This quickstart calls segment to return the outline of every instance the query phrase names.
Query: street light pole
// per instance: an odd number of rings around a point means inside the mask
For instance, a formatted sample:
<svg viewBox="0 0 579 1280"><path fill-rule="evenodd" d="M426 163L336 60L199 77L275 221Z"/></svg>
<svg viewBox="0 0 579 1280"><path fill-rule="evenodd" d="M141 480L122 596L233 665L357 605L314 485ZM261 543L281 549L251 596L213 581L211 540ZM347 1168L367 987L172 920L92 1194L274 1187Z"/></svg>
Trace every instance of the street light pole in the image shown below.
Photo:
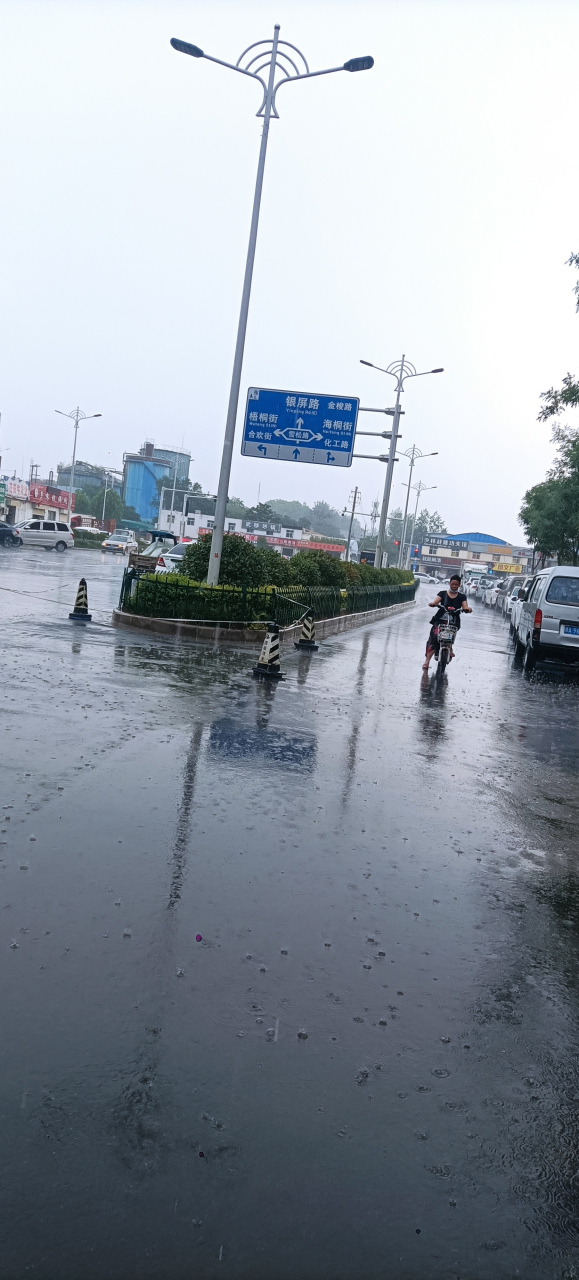
<svg viewBox="0 0 579 1280"><path fill-rule="evenodd" d="M414 532L416 523L418 507L422 492L437 488L437 486L427 486L421 481L412 487L417 491L417 496L413 518L411 534L407 559L406 568L409 568L411 554L410 554L414 539Z"/></svg>
<svg viewBox="0 0 579 1280"><path fill-rule="evenodd" d="M403 521L403 526L398 558L398 568L402 568L405 557L405 544L407 524L407 517L413 469L416 461L424 457L433 456L437 456L438 450L428 454L424 454L414 444L411 450L406 450L404 456L408 457L410 461L410 470Z"/></svg>
<svg viewBox="0 0 579 1280"><path fill-rule="evenodd" d="M354 58L340 66L311 72L304 56L295 46L279 39L280 25L275 24L273 40L255 42L243 51L235 65L210 56L196 46L173 38L170 43L176 50L197 58L204 58L258 80L263 90L263 100L257 115L263 118L263 124L241 303L218 487L207 582L211 585L218 585L237 414L260 210L270 120L277 117L276 96L281 84L294 80L301 80L344 70L351 72L369 69L373 66L373 57ZM267 73L267 79L262 78L261 72ZM276 81L276 72L281 74Z"/></svg>
<svg viewBox="0 0 579 1280"><path fill-rule="evenodd" d="M388 411L393 415L393 421L392 434L388 459L378 533L375 564L378 569L382 567L387 518L391 491L400 416L404 412L400 406L400 396L404 388L404 382L409 378L444 372L443 368L438 368L427 371L418 372L403 354L402 360L391 364L385 369L365 360L360 360L360 363L386 373L395 378L396 382L396 400L394 408Z"/></svg>
<svg viewBox="0 0 579 1280"><path fill-rule="evenodd" d="M67 522L70 526L72 505L72 495L74 483L74 476L78 428L81 420L88 420L94 418L100 418L102 414L87 415L77 406L76 410L72 410L68 414L63 411L55 410L58 414L71 418L75 424L75 430L73 451L70 480L69 489L67 518Z"/></svg>

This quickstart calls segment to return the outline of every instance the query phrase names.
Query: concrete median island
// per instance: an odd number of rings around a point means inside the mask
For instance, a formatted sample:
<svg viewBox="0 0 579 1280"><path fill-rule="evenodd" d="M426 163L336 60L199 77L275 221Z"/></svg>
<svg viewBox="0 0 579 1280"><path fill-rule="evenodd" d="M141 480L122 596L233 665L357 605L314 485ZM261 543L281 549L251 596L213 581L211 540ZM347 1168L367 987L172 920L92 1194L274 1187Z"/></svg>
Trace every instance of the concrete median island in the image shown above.
<svg viewBox="0 0 579 1280"><path fill-rule="evenodd" d="M266 623L256 623L249 627L238 626L225 622L211 623L204 621L197 622L175 618L153 617L129 613L116 608L111 616L113 625L119 627L125 626L136 630L155 633L187 640L216 644L261 646L266 633ZM367 611L341 614L337 616L316 620L316 638L320 640L355 628L386 619L412 608L416 601L410 600ZM301 631L301 623L296 622L280 628L280 640L282 644L293 643Z"/></svg>

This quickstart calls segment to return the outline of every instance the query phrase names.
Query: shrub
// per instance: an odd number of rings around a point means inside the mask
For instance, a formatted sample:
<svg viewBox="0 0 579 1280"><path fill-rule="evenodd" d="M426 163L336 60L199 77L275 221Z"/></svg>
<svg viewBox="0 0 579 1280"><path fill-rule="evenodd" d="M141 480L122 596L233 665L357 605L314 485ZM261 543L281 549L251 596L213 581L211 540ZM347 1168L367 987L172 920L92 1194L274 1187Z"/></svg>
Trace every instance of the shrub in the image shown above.
<svg viewBox="0 0 579 1280"><path fill-rule="evenodd" d="M107 535L99 530L92 530L88 528L79 527L74 529L74 542L75 548L81 547L85 548L89 547L99 549Z"/></svg>
<svg viewBox="0 0 579 1280"><path fill-rule="evenodd" d="M326 586L340 588L355 586L394 584L413 581L413 574L409 571L394 569L377 570L371 566L346 563L321 550L298 551L291 559L286 559L270 546L259 547L234 534L225 534L223 541L220 576L220 583L224 585L254 587L267 585L280 587L303 586ZM206 534L190 545L183 559L181 574L197 582L206 580L210 558L211 534Z"/></svg>

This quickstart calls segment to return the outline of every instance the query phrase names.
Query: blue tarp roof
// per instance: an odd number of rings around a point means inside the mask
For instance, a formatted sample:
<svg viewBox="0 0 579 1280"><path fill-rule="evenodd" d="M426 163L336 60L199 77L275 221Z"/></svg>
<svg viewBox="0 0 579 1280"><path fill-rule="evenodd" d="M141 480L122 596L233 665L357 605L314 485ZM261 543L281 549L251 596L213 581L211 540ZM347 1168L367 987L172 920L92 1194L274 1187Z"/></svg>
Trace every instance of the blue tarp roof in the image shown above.
<svg viewBox="0 0 579 1280"><path fill-rule="evenodd" d="M472 542L486 543L506 546L509 545L504 539L478 532L466 532L453 535L448 535L449 539L453 539Z"/></svg>

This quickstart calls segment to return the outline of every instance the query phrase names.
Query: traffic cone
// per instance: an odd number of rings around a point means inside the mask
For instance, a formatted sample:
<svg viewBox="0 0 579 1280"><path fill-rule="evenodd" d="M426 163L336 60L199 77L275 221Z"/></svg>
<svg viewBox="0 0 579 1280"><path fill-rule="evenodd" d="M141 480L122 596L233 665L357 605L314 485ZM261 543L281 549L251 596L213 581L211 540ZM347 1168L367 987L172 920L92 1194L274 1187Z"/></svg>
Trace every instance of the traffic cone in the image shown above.
<svg viewBox="0 0 579 1280"><path fill-rule="evenodd" d="M279 626L274 623L269 623L267 632L257 664L253 669L252 676L279 679L285 678L280 668L280 655Z"/></svg>
<svg viewBox="0 0 579 1280"><path fill-rule="evenodd" d="M69 614L69 620L77 622L87 622L92 620L92 616L88 611L88 601L87 584L85 579L81 578L78 589L75 602L74 611Z"/></svg>
<svg viewBox="0 0 579 1280"><path fill-rule="evenodd" d="M315 625L313 612L309 611L304 617L302 627L302 633L299 641L294 642L294 647L299 650L316 651L319 649L319 645L315 643Z"/></svg>

